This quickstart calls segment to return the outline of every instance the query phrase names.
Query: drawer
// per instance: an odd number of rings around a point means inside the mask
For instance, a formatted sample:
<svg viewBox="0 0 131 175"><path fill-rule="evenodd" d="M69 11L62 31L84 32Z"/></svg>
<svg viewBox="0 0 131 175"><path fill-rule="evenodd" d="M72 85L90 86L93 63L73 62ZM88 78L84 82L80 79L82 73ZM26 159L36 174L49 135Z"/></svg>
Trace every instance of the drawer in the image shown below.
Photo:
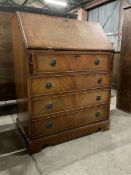
<svg viewBox="0 0 131 175"><path fill-rule="evenodd" d="M112 56L111 54L89 55L75 55L55 54L45 54L35 53L34 56L33 73L40 73L45 72L49 73L54 72L66 72L77 71L96 70L103 70L112 69Z"/></svg>
<svg viewBox="0 0 131 175"><path fill-rule="evenodd" d="M103 74L90 74L70 75L60 76L46 77L42 77L32 78L30 84L31 82L31 96L38 95L46 94L45 95L54 93L58 93L62 92L86 89L97 88L109 87L111 85L111 81L112 77L110 73L107 73Z"/></svg>
<svg viewBox="0 0 131 175"><path fill-rule="evenodd" d="M42 135L47 135L52 134L56 132L63 131L67 129L72 129L70 128L78 127L81 125L90 124L104 120L108 119L109 113L109 106L97 106L99 107L91 108L87 109L87 110L75 112L70 114L67 114L50 118L45 119L32 122L32 137L36 137Z"/></svg>
<svg viewBox="0 0 131 175"><path fill-rule="evenodd" d="M110 91L108 90L101 90L99 91L91 91L79 93L70 94L66 95L50 97L46 97L42 99L37 99L32 100L32 110L33 116L40 115L48 114L52 113L56 113L62 111L67 111L73 109L85 107L89 106L94 105L105 103L108 103L110 98Z"/></svg>

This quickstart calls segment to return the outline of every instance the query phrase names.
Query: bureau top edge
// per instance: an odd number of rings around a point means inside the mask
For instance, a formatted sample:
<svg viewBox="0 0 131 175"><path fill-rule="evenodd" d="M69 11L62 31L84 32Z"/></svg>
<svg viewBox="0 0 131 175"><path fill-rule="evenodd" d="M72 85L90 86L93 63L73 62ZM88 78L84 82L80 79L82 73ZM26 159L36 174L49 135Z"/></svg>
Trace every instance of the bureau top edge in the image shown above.
<svg viewBox="0 0 131 175"><path fill-rule="evenodd" d="M48 54L67 54L78 55L76 54L81 55L87 55L85 54L90 55L99 55L97 54L107 55L109 54L114 55L114 51L112 50L108 51L110 50L107 51L103 50L104 51L100 50L61 50L47 49L48 50L44 49L46 50L42 49L27 49L27 53L30 54L35 54L39 53Z"/></svg>
<svg viewBox="0 0 131 175"><path fill-rule="evenodd" d="M105 53L103 52L108 53L109 51L109 53L113 52L114 54L115 50L113 49L107 49L109 50L101 49L83 49L85 48L81 49L69 48L70 49L66 48L45 48L39 47L37 48L28 46L28 47L25 48L29 51L28 52L36 51L34 52L54 52L52 51L57 52L98 52Z"/></svg>

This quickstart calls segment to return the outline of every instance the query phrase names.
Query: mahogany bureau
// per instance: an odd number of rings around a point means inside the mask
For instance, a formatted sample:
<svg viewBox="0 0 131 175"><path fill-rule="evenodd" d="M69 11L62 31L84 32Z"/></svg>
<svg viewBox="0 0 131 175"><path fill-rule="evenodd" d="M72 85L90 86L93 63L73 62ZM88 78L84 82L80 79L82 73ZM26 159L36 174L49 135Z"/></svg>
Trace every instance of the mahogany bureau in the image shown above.
<svg viewBox="0 0 131 175"><path fill-rule="evenodd" d="M29 152L34 153L40 151L43 146L53 145L93 133L100 130L106 131L105 130L109 129L109 113L111 89L113 58L113 49L102 29L99 24L84 21L80 21L69 19L68 21L63 18L52 17L41 15L18 12L12 19L12 30L14 54L14 60L16 84L18 111L18 116L17 121L27 140Z"/></svg>

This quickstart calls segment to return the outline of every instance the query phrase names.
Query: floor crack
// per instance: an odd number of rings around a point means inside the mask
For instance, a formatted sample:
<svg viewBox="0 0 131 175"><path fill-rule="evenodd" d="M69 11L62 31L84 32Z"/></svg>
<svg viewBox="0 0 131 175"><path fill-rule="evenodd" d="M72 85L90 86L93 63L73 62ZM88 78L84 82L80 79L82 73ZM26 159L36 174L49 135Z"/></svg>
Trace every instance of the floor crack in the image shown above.
<svg viewBox="0 0 131 175"><path fill-rule="evenodd" d="M31 154L32 159L35 164L37 170L40 175L43 175L42 171L39 169L37 162L33 156Z"/></svg>

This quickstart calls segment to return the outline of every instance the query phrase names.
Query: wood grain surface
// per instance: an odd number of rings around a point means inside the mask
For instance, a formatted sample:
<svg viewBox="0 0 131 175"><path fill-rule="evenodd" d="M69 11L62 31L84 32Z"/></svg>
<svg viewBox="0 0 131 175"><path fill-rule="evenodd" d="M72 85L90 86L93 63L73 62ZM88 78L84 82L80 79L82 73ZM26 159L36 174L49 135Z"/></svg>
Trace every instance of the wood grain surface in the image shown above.
<svg viewBox="0 0 131 175"><path fill-rule="evenodd" d="M112 78L112 74L110 73L89 73L87 74L78 74L64 75L50 76L34 77L30 79L31 86L30 90L31 90L30 96L45 95L57 93L61 93L71 91L82 90L94 88L99 88L110 87Z"/></svg>
<svg viewBox="0 0 131 175"><path fill-rule="evenodd" d="M32 124L32 137L41 136L52 134L54 134L57 132L63 131L69 129L79 127L79 126L93 123L108 119L109 115L109 107L107 106L97 106L99 107L90 108L86 110L74 112L74 113L66 115L49 118L41 120L35 121Z"/></svg>
<svg viewBox="0 0 131 175"><path fill-rule="evenodd" d="M42 99L32 100L32 111L33 117L38 117L36 116L47 114L63 111L67 111L73 109L81 108L83 107L87 107L93 105L105 103L108 103L110 99L110 90L101 90L97 91L95 90L91 90L93 91L82 92L71 94L58 96L46 97ZM98 98L100 99L97 99Z"/></svg>
<svg viewBox="0 0 131 175"><path fill-rule="evenodd" d="M54 17L43 15L27 13L22 12L18 12L19 21L22 31L24 38L24 42L27 48L31 48L52 49L73 50L107 50L111 51L113 50L112 46L108 40L102 28L99 24L85 21L71 20L73 19L66 20L62 18Z"/></svg>
<svg viewBox="0 0 131 175"><path fill-rule="evenodd" d="M112 54L99 54L81 55L77 54L71 55L67 53L68 54L61 54L56 55L52 54L34 54L34 58L33 73L36 74L36 73L38 74L44 72L49 72L56 73L72 71L76 71L99 70L108 70L112 68L112 63L113 59L112 58ZM55 65L51 65L53 59L56 63Z"/></svg>
<svg viewBox="0 0 131 175"><path fill-rule="evenodd" d="M24 45L22 41L22 37L20 33L19 27L17 21L16 15L14 13L14 15L12 18L12 33L13 51L13 57L15 76L15 81L17 100L16 98L17 106L17 117L21 123L28 138L30 134L29 123L29 117L30 110L29 112L28 95L27 77L27 53L24 47Z"/></svg>
<svg viewBox="0 0 131 175"><path fill-rule="evenodd" d="M121 53L120 58L119 75L118 87L117 102L117 107L120 109L131 113L131 36L130 38L131 32L131 8L124 10L124 19L122 35L122 40Z"/></svg>
<svg viewBox="0 0 131 175"><path fill-rule="evenodd" d="M18 12L12 19L12 29L15 34L13 38L14 58L16 84L18 111L18 123L28 143L29 152L34 153L40 151L43 146L56 144L76 138L101 130L105 130L109 129L109 108L111 93L110 89L112 76L113 55L112 48L101 28L98 24L88 22L73 20L69 20L68 22L61 18L51 17L40 15Z"/></svg>
<svg viewBox="0 0 131 175"><path fill-rule="evenodd" d="M13 63L13 59L12 42L12 35L11 24L11 20L13 13L4 12L0 12L0 101L4 101L16 99L15 86L14 74Z"/></svg>
<svg viewBox="0 0 131 175"><path fill-rule="evenodd" d="M69 141L70 140L74 139L91 134L95 132L101 131L105 131L109 130L110 126L110 121L108 120L104 120L106 121L103 121L95 123L88 125L83 126L71 129L70 129L66 131L55 134L51 134L53 135L33 139L30 141L28 141L28 150L30 154L37 153L35 152L40 152L43 147L46 146L56 145L57 144Z"/></svg>

